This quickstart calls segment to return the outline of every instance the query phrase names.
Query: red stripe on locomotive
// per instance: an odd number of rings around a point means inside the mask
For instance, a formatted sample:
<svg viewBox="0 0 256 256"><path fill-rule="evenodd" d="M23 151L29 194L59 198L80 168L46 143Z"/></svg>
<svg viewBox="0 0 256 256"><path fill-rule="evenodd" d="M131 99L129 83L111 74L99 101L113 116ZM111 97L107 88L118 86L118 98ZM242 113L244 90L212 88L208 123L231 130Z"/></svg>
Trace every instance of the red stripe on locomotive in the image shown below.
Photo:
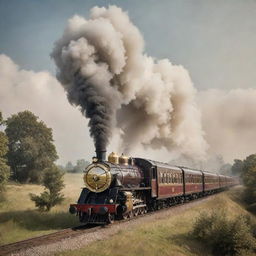
<svg viewBox="0 0 256 256"><path fill-rule="evenodd" d="M74 206L77 210L78 211L85 212L87 213L89 209L92 209L93 214L94 213L98 213L101 207L105 207L107 208L109 213L116 213L116 209L118 205L114 204L101 204L97 205L89 204L73 204L70 206Z"/></svg>

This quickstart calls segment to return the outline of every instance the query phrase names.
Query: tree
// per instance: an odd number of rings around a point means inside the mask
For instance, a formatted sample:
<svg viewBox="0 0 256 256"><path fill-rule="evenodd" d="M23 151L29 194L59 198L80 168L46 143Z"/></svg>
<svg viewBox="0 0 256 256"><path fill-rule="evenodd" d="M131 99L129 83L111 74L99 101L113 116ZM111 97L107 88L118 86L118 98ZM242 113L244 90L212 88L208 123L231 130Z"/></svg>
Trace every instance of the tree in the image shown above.
<svg viewBox="0 0 256 256"><path fill-rule="evenodd" d="M231 176L229 175L233 174L231 172L232 165L228 163L225 164L223 164L220 168L220 172L219 170L220 174L225 175Z"/></svg>
<svg viewBox="0 0 256 256"><path fill-rule="evenodd" d="M242 173L244 165L244 162L242 160L236 159L235 158L234 163L231 169L233 175L240 176Z"/></svg>
<svg viewBox="0 0 256 256"><path fill-rule="evenodd" d="M245 198L245 200L250 204L256 203L256 184L256 154L255 154L248 156L243 162L243 166L242 177L245 188L245 194L244 192Z"/></svg>
<svg viewBox="0 0 256 256"><path fill-rule="evenodd" d="M85 159L80 159L76 161L78 162L77 163L75 167L74 166L74 171L72 172L79 173L80 173L84 171L85 169L89 164L90 163L84 160Z"/></svg>
<svg viewBox="0 0 256 256"><path fill-rule="evenodd" d="M21 182L30 182L39 183L41 178L42 171L46 168L52 166L53 162L58 159L56 149L53 143L52 129L47 127L42 121L38 121L38 117L28 110L14 115L7 119L6 124L7 126L5 131L9 141L9 151L7 155L9 164L12 170L13 176L12 178Z"/></svg>
<svg viewBox="0 0 256 256"><path fill-rule="evenodd" d="M244 192L244 200L249 204L256 204L256 158L256 154L253 154L248 156L245 160L241 160L235 159L232 168L232 173L235 175L239 175L243 181L245 187Z"/></svg>
<svg viewBox="0 0 256 256"><path fill-rule="evenodd" d="M69 172L73 172L74 168L73 164L71 164L73 163L69 161L66 165L65 168L66 171Z"/></svg>
<svg viewBox="0 0 256 256"><path fill-rule="evenodd" d="M5 157L8 150L8 139L4 132L0 131L0 199L3 199L3 193L5 189L6 182L8 181L10 174L10 169L8 165L6 163L7 161ZM3 124L3 120L1 110L0 113L0 126Z"/></svg>
<svg viewBox="0 0 256 256"><path fill-rule="evenodd" d="M48 211L54 206L61 203L64 199L64 196L65 195L61 194L61 190L65 187L63 179L64 172L60 171L56 165L51 166L53 167L47 168L45 169L43 173L43 178L42 180L45 187L45 191L39 196L38 196L34 194L30 194L31 200L35 202L36 207L38 207L40 211Z"/></svg>

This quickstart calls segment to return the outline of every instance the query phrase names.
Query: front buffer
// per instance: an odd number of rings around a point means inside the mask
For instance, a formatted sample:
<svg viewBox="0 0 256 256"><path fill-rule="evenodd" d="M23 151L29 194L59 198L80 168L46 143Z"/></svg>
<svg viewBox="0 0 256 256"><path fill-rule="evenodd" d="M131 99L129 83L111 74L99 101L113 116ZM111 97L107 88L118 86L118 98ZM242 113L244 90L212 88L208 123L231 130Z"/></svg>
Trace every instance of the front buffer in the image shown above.
<svg viewBox="0 0 256 256"><path fill-rule="evenodd" d="M80 222L86 223L97 224L109 224L113 222L115 217L117 213L118 204L96 204L98 205L92 204L71 204L69 210L70 214L77 214L79 217Z"/></svg>

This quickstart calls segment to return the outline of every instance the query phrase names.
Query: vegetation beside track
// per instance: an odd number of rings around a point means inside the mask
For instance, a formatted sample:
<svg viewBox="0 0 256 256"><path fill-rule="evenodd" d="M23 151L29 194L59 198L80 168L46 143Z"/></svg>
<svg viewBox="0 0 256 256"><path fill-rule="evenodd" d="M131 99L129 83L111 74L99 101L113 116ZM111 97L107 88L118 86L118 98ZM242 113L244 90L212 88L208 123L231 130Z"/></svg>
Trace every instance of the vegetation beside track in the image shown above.
<svg viewBox="0 0 256 256"><path fill-rule="evenodd" d="M77 201L83 184L82 174L70 174L66 173L64 177L65 185L63 191L65 198L64 202L60 205L53 208L51 212L41 212L36 209L34 202L31 201L29 194L32 193L38 194L43 191L43 186L31 184L22 184L10 183L7 185L6 196L6 201L0 203L0 245L1 245L29 238L54 232L62 229L79 225L77 218L69 214L68 210L69 208L69 204Z"/></svg>
<svg viewBox="0 0 256 256"><path fill-rule="evenodd" d="M217 195L212 199L199 205L194 206L178 215L171 216L165 219L157 219L153 222L139 225L135 228L124 230L103 241L97 241L82 249L57 253L56 256L91 256L95 255L104 256L116 256L148 255L152 256L156 255L171 256L212 256L210 250L203 244L192 238L191 233L196 219L202 211L209 211L217 209L223 209L226 213L229 219L233 219L241 215L249 215L256 221L256 217L245 211L245 205L239 200L242 192L242 187L239 188L234 188L229 191Z"/></svg>

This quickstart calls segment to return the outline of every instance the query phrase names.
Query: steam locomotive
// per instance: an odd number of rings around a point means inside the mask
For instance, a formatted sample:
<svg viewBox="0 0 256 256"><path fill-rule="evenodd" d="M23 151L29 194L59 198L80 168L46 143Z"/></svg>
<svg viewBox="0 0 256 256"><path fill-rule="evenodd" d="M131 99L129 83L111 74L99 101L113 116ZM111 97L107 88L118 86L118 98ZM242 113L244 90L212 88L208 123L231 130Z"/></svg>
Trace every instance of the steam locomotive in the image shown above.
<svg viewBox="0 0 256 256"><path fill-rule="evenodd" d="M105 160L106 156L106 151L96 151L97 157L93 158L93 162L86 169L84 173L84 179L85 187L83 188L79 198L77 204L71 204L69 210L71 214L76 214L79 218L80 222L86 223L103 224L103 225L112 223L116 219L122 219L131 218L140 214L144 214L148 211L152 211L167 207L220 191L239 183L238 178L215 174L206 171L190 169L185 167L173 166L169 164L140 158L129 158L123 155L119 157L116 153L111 153L108 157L108 161Z"/></svg>

